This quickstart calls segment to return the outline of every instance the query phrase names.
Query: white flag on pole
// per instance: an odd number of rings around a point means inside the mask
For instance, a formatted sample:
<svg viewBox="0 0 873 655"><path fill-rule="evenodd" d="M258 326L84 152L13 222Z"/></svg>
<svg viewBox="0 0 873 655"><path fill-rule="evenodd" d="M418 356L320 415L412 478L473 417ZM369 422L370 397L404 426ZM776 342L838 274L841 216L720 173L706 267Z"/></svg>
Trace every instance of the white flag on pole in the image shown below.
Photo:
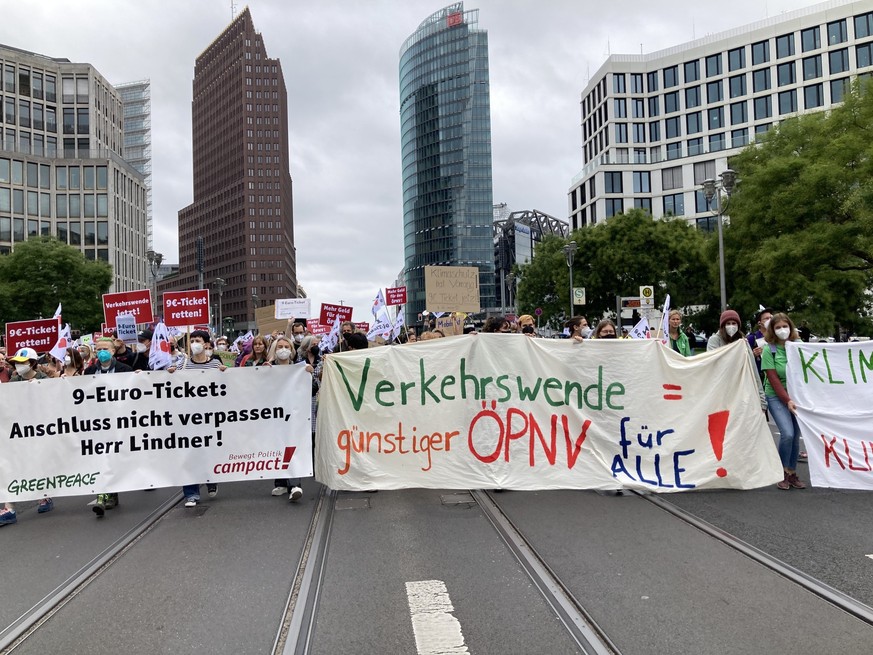
<svg viewBox="0 0 873 655"><path fill-rule="evenodd" d="M57 307L53 316L53 318L57 318L61 317L62 311L62 306L60 302L59 301L59 305Z"/></svg>
<svg viewBox="0 0 873 655"><path fill-rule="evenodd" d="M173 360L170 354L169 332L165 324L161 321L156 325L154 329L149 352L149 367L153 370L157 370L164 369L170 366Z"/></svg>
<svg viewBox="0 0 873 655"><path fill-rule="evenodd" d="M379 311L384 309L386 305L382 289L380 288L377 293L374 299L373 304L371 310L373 316L377 318Z"/></svg>
<svg viewBox="0 0 873 655"><path fill-rule="evenodd" d="M669 337L669 323L670 301L670 296L668 293L666 296L663 312L662 321L662 333L661 338L663 343L668 343Z"/></svg>
<svg viewBox="0 0 873 655"><path fill-rule="evenodd" d="M319 349L321 353L328 352L332 352L336 347L338 342L341 324L339 316L336 316L332 327L328 335L321 340L319 344Z"/></svg>
<svg viewBox="0 0 873 655"><path fill-rule="evenodd" d="M643 317L629 332L629 337L635 339L646 339L650 338L649 331L649 325L647 317Z"/></svg>
<svg viewBox="0 0 873 655"><path fill-rule="evenodd" d="M405 324L404 314L401 310L398 314L391 333L392 340L397 340L401 332L401 331Z"/></svg>
<svg viewBox="0 0 873 655"><path fill-rule="evenodd" d="M60 333L57 342L51 350L50 353L56 360L63 362L67 349L71 344L71 330L69 324L66 324Z"/></svg>

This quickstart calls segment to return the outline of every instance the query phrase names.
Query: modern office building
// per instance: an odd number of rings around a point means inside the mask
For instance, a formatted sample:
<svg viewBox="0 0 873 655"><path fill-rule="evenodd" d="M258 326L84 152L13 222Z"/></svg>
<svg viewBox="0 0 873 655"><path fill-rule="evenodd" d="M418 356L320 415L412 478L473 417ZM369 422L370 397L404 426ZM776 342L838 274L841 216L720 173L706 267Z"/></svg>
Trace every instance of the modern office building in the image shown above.
<svg viewBox="0 0 873 655"><path fill-rule="evenodd" d="M123 104L120 93L91 65L42 55L0 44L2 131L0 154L0 254L9 254L17 244L36 236L52 236L81 250L86 258L111 263L114 274L112 291L123 291L147 287L146 251L148 246L147 197L143 176L123 158Z"/></svg>
<svg viewBox="0 0 873 655"><path fill-rule="evenodd" d="M193 203L179 211L179 275L162 281L158 290L199 288L197 244L202 242L203 284L222 297L222 317L233 319L228 328L240 330L255 327L255 308L274 303L276 299L297 297L296 257L293 228L292 189L289 160L286 90L280 60L269 58L260 33L255 30L249 8L244 9L196 60L193 87L192 116L193 142Z"/></svg>
<svg viewBox="0 0 873 655"><path fill-rule="evenodd" d="M478 28L478 10L465 10L461 1L434 13L423 22L401 47L399 71L404 227L405 282L407 287L406 322L413 326L425 307L424 267L429 266L466 266L479 268L480 304L483 313L497 308L492 236L492 183L489 73L487 32Z"/></svg>
<svg viewBox="0 0 873 655"><path fill-rule="evenodd" d="M780 121L794 115L825 110L840 101L853 78L873 74L873 2L837 0L796 11L647 55L611 55L595 74L581 96L584 169L573 179L569 193L569 215L572 229L593 225L634 206L648 210L654 218L679 215L702 229L712 230L716 223L701 189L702 181L715 178L728 167L728 159Z"/></svg>
<svg viewBox="0 0 873 655"><path fill-rule="evenodd" d="M122 97L123 107L123 123L124 137L122 154L125 160L143 175L147 198L147 223L148 247L153 248L152 196L151 151L151 121L150 80L144 80L114 85Z"/></svg>

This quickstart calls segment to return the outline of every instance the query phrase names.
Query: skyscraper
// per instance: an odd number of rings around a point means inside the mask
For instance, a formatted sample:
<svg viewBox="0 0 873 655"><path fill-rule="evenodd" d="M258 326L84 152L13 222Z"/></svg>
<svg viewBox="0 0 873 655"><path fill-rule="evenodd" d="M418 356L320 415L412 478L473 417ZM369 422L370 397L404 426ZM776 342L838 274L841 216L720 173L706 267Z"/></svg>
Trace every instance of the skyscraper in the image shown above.
<svg viewBox="0 0 873 655"><path fill-rule="evenodd" d="M203 281L216 297L220 294L227 329L253 328L255 307L273 303L276 299L297 297L297 285L287 121L287 97L280 61L268 57L261 35L255 29L248 7L196 58L192 106L194 202L179 212L179 276L172 281L172 288L190 289L198 287L197 252L198 238L202 238Z"/></svg>
<svg viewBox="0 0 873 655"><path fill-rule="evenodd" d="M401 48L399 72L404 221L405 277L407 289L406 321L415 325L419 313L425 310L424 266L449 266L476 266L480 272L480 303L483 311L496 310L492 225L493 212L488 47L487 32L478 28L478 9L465 11L462 1L438 11L422 22Z"/></svg>
<svg viewBox="0 0 873 655"><path fill-rule="evenodd" d="M120 84L115 87L121 95L123 106L123 127L124 131L123 154L124 159L143 175L147 198L147 232L149 249L153 244L152 202L151 195L152 184L151 167L151 121L150 80L144 80Z"/></svg>

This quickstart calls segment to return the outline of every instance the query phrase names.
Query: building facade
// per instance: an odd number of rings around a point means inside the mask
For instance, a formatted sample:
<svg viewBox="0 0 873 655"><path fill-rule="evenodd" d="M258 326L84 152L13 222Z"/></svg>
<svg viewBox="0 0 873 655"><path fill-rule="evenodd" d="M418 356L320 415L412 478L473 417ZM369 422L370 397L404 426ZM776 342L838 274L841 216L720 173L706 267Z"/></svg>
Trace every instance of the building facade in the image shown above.
<svg viewBox="0 0 873 655"><path fill-rule="evenodd" d="M435 13L422 22L401 48L399 69L404 228L404 276L407 288L406 321L413 326L425 307L424 267L429 266L466 266L479 268L480 302L482 312L497 307L492 237L492 191L490 101L487 32L478 28L478 10L465 11L463 3L457 2Z"/></svg>
<svg viewBox="0 0 873 655"><path fill-rule="evenodd" d="M148 247L153 248L152 189L151 152L151 121L150 80L135 81L114 86L121 95L123 106L123 126L124 136L122 153L125 160L143 175L147 201L147 223Z"/></svg>
<svg viewBox="0 0 873 655"><path fill-rule="evenodd" d="M199 288L197 242L202 239L203 284L222 297L222 316L233 320L228 329L242 330L255 327L255 308L274 303L278 299L297 297L297 284L287 118L287 96L280 60L269 58L260 33L255 30L248 7L196 59L193 87L192 116L193 144L193 203L179 211L179 275L161 282L158 290L181 289Z"/></svg>
<svg viewBox="0 0 873 655"><path fill-rule="evenodd" d="M714 230L715 219L700 185L728 168L728 159L783 119L808 112L822 111L841 101L853 78L873 74L873 2L837 0L793 12L648 55L610 55L581 95L584 168L571 182L568 207L571 229L592 225L635 207L644 208L655 218L680 216L704 230Z"/></svg>
<svg viewBox="0 0 873 655"><path fill-rule="evenodd" d="M123 104L120 94L93 66L0 45L2 132L0 155L0 254L12 253L16 244L33 237L52 236L81 250L85 258L111 263L114 274L112 292L146 288L147 272L145 253L148 247L147 196L143 176L123 158Z"/></svg>

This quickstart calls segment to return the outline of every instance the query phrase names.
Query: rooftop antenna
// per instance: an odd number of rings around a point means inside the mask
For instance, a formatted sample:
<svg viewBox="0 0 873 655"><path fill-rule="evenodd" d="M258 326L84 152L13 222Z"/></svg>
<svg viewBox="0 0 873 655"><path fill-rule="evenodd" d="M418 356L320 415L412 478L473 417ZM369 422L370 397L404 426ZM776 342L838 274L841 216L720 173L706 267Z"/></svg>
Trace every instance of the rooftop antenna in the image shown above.
<svg viewBox="0 0 873 655"><path fill-rule="evenodd" d="M236 10L237 7L233 0L231 0L230 3L231 12L232 16L232 20L236 19L235 18Z"/></svg>

